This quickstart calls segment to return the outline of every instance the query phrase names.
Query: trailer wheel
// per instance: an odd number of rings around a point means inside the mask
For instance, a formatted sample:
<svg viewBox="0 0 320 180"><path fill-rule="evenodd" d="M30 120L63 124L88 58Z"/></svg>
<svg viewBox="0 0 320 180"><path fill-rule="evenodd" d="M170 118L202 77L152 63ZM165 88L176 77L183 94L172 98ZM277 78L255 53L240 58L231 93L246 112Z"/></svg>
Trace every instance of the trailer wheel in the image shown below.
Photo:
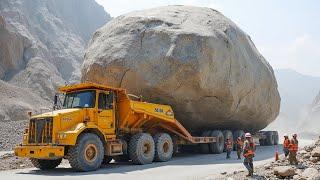
<svg viewBox="0 0 320 180"><path fill-rule="evenodd" d="M244 136L245 134L243 130L237 130L233 132L233 141L234 147L233 145L234 150L237 150L237 144L236 141L237 143L237 138L240 137L242 138L240 139L244 139Z"/></svg>
<svg viewBox="0 0 320 180"><path fill-rule="evenodd" d="M135 135L131 138L131 139L129 143L129 156L131 160L132 160L134 164L142 164L140 165L152 163L155 153L155 148L154 141L151 135L146 133L140 133Z"/></svg>
<svg viewBox="0 0 320 180"><path fill-rule="evenodd" d="M222 153L224 148L224 138L223 133L219 130L216 130L212 131L210 135L212 136L210 137L215 137L217 138L217 142L211 143L209 143L209 148L211 153L218 154Z"/></svg>
<svg viewBox="0 0 320 180"><path fill-rule="evenodd" d="M269 146L274 145L275 139L274 133L272 131L268 131L264 134L266 135L265 144L265 145Z"/></svg>
<svg viewBox="0 0 320 180"><path fill-rule="evenodd" d="M113 158L110 156L104 156L102 163L104 165L106 165L110 163Z"/></svg>
<svg viewBox="0 0 320 180"><path fill-rule="evenodd" d="M228 140L226 139L229 138L232 142L232 147L233 145L233 136L232 131L228 130L225 130L223 131L224 141ZM226 147L224 143L224 148L223 152L227 151L226 150Z"/></svg>
<svg viewBox="0 0 320 180"><path fill-rule="evenodd" d="M207 143L204 143L200 144L200 149L201 153L208 154L210 153L209 144ZM204 131L201 135L202 137L206 137L210 136L211 132L209 131Z"/></svg>
<svg viewBox="0 0 320 180"><path fill-rule="evenodd" d="M30 158L30 160L34 167L35 167L42 170L47 170L56 168L61 162L62 160L62 158L57 159L53 160L39 159L34 158Z"/></svg>
<svg viewBox="0 0 320 180"><path fill-rule="evenodd" d="M98 136L94 134L90 133L86 133L79 136L76 145L71 147L68 151L68 155L67 156L71 167L78 171L91 171L95 170L99 168L103 160L104 156L104 149L103 144Z"/></svg>
<svg viewBox="0 0 320 180"><path fill-rule="evenodd" d="M275 136L274 141L274 145L278 145L279 143L279 135L277 131L272 132L274 133L274 138Z"/></svg>
<svg viewBox="0 0 320 180"><path fill-rule="evenodd" d="M164 162L169 160L172 158L173 150L173 144L172 139L169 134L165 133L158 133L160 134L156 134L153 139L154 139L155 145L155 161Z"/></svg>

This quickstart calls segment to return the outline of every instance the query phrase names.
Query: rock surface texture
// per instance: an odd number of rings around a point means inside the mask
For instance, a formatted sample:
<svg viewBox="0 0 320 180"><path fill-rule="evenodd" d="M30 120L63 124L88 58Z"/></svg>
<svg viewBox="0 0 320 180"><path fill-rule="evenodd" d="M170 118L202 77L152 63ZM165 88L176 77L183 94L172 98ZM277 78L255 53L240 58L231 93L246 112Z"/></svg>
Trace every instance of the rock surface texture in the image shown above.
<svg viewBox="0 0 320 180"><path fill-rule="evenodd" d="M196 130L211 128L223 128L230 129L243 128L247 130L258 130L263 128L275 119L279 112L280 97L277 88L277 84L272 68L258 51L248 35L241 30L230 20L225 17L219 12L209 8L205 8L185 6L169 6L134 12L117 17L95 32L86 52L82 70L82 81L89 81L127 88L130 93L141 94L147 101L172 105L176 118L189 129Z"/></svg>
<svg viewBox="0 0 320 180"><path fill-rule="evenodd" d="M58 85L62 85L66 82L76 82L80 80L80 68L83 61L84 50L88 42L94 31L112 18L104 11L104 9L93 0L1 0L0 3L0 150L9 150L18 143L21 143L22 134L26 124L27 116L27 111L40 112L44 108L52 108L53 95Z"/></svg>
<svg viewBox="0 0 320 180"><path fill-rule="evenodd" d="M85 47L93 32L111 19L104 9L93 0L83 0L80 2L76 0L34 0L30 1L22 0L0 0L0 84L2 89L0 91L0 120L20 120L26 118L26 111L38 108L40 105L47 108L52 106L52 98L58 85L62 85L66 82L75 82L80 80L80 68L83 61L83 56ZM7 89L13 89L9 92ZM8 98L12 96L16 98Z"/></svg>

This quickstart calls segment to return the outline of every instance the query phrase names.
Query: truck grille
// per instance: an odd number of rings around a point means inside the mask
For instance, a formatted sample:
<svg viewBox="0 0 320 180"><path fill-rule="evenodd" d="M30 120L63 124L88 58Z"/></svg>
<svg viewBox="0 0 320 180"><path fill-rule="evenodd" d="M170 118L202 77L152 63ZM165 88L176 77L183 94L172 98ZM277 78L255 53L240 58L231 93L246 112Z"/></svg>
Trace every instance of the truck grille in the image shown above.
<svg viewBox="0 0 320 180"><path fill-rule="evenodd" d="M52 133L53 125L53 120L52 116L47 118L32 119L30 120L29 129L29 135L28 142L31 143L52 143L52 137L53 131Z"/></svg>

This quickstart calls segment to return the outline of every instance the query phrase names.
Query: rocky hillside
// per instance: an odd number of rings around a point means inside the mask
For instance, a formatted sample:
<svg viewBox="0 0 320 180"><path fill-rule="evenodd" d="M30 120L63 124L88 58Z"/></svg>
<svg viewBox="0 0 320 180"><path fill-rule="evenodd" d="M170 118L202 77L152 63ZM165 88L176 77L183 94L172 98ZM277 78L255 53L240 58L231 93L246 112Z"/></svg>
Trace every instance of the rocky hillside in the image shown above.
<svg viewBox="0 0 320 180"><path fill-rule="evenodd" d="M303 125L308 114L308 112L316 95L319 91L320 87L320 77L316 77L308 75L304 75L297 72L291 69L275 69L275 75L278 83L278 87L281 98L280 114L277 118L267 129L272 130L276 129L281 133L287 133L300 132L301 128L300 124Z"/></svg>
<svg viewBox="0 0 320 180"><path fill-rule="evenodd" d="M320 91L319 93L314 100L311 106L306 119L301 123L300 128L305 135L314 136L320 135L320 97Z"/></svg>
<svg viewBox="0 0 320 180"><path fill-rule="evenodd" d="M0 94L1 99L0 104L3 108L0 109L0 120L18 120L23 119L23 115L14 110L17 108L22 110L40 106L51 107L51 101L57 86L68 82L79 81L80 69L83 59L84 50L93 32L112 18L104 11L104 9L93 0L84 0L80 1L74 0L34 0L30 1L26 0L0 0L0 85L8 90L1 89ZM8 98L13 95L16 98ZM25 110L20 112L25 114ZM27 100L34 99L34 101Z"/></svg>

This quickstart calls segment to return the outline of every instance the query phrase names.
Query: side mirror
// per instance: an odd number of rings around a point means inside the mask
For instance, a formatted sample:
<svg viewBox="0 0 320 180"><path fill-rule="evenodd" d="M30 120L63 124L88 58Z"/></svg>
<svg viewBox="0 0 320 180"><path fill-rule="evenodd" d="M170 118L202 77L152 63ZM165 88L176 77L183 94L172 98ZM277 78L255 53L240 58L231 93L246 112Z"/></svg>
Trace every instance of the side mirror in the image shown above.
<svg viewBox="0 0 320 180"><path fill-rule="evenodd" d="M54 98L54 109L57 107L58 103L58 95L55 95Z"/></svg>

